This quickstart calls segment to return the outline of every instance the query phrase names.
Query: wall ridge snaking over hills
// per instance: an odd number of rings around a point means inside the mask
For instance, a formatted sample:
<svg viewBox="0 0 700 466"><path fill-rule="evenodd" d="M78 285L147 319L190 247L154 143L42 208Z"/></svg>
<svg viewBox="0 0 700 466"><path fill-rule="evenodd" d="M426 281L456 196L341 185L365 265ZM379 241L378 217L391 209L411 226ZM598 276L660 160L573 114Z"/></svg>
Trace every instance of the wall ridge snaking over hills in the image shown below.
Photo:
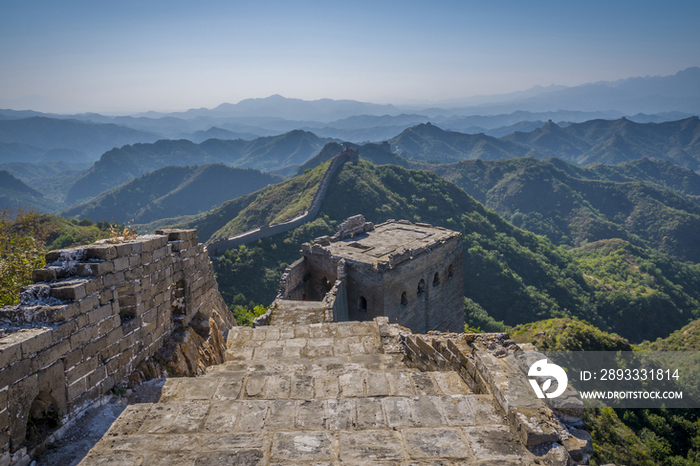
<svg viewBox="0 0 700 466"><path fill-rule="evenodd" d="M346 149L332 159L328 168L322 178L317 191L314 196L308 209L303 213L292 219L282 223L267 225L248 231L236 236L212 242L206 248L210 254L220 254L229 249L278 234L287 232L296 228L305 223L314 219L318 213L322 202L330 185L332 179L335 174L345 163L349 162L358 163L359 159L358 150Z"/></svg>

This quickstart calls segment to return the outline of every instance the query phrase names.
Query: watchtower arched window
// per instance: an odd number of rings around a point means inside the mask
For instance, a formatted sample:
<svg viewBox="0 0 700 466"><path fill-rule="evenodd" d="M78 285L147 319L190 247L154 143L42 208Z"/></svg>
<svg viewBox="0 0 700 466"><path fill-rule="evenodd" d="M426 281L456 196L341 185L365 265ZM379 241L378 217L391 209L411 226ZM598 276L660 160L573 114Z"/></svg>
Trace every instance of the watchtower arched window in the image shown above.
<svg viewBox="0 0 700 466"><path fill-rule="evenodd" d="M454 273L453 270L453 266L451 263L448 267L448 279L453 277Z"/></svg>
<svg viewBox="0 0 700 466"><path fill-rule="evenodd" d="M418 284L417 291L417 295L420 296L424 294L425 292L425 281L422 279L421 279Z"/></svg>
<svg viewBox="0 0 700 466"><path fill-rule="evenodd" d="M404 290L401 295L400 302L402 306L406 306L408 303L407 294Z"/></svg>
<svg viewBox="0 0 700 466"><path fill-rule="evenodd" d="M439 284L440 283L439 274L436 272L434 276L432 285L433 287L437 287Z"/></svg>
<svg viewBox="0 0 700 466"><path fill-rule="evenodd" d="M367 301L365 297L363 296L362 295L359 299L359 309L364 312L367 312Z"/></svg>

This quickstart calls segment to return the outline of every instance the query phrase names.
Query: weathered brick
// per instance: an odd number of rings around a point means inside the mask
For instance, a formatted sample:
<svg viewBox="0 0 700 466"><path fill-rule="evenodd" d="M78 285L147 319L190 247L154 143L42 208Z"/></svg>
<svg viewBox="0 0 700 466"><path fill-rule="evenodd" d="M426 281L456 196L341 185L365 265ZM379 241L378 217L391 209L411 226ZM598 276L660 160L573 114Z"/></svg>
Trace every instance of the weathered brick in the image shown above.
<svg viewBox="0 0 700 466"><path fill-rule="evenodd" d="M80 301L80 313L84 314L93 309L99 306L99 298L96 296L90 296L85 298Z"/></svg>
<svg viewBox="0 0 700 466"><path fill-rule="evenodd" d="M95 370L98 365L98 361L97 358L90 358L75 366L71 368L66 370L66 380L68 385L72 385L76 381L83 377L89 373Z"/></svg>
<svg viewBox="0 0 700 466"><path fill-rule="evenodd" d="M0 367L4 367L18 360L22 357L21 352L21 341L11 341L8 339L0 340ZM2 382L0 382L0 387L1 389Z"/></svg>
<svg viewBox="0 0 700 466"><path fill-rule="evenodd" d="M119 272L124 270L128 268L129 261L129 257L119 257L113 261L114 265L114 268L115 272Z"/></svg>
<svg viewBox="0 0 700 466"><path fill-rule="evenodd" d="M106 369L107 374L113 374L117 372L120 366L120 355L117 355L113 356L104 362L104 365Z"/></svg>
<svg viewBox="0 0 700 466"><path fill-rule="evenodd" d="M51 344L52 340L51 334L51 330L47 329L29 329L24 332L24 338L21 343L22 357L26 358L30 357Z"/></svg>
<svg viewBox="0 0 700 466"><path fill-rule="evenodd" d="M108 341L106 337L99 338L87 344L82 350L83 355L87 358L89 357L91 358L96 356L104 349L108 346Z"/></svg>
<svg viewBox="0 0 700 466"><path fill-rule="evenodd" d="M114 315L106 319L98 324L98 335L105 335L112 331L114 328L118 327L120 323L120 319L118 315Z"/></svg>
<svg viewBox="0 0 700 466"><path fill-rule="evenodd" d="M141 259L140 255L134 255L130 257L128 263L129 263L129 267L134 268L132 267L137 267L141 265Z"/></svg>
<svg viewBox="0 0 700 466"><path fill-rule="evenodd" d="M154 321L156 319L157 311L155 308L152 308L144 312L142 316L141 315L142 322L147 323Z"/></svg>
<svg viewBox="0 0 700 466"><path fill-rule="evenodd" d="M89 325L89 321L87 313L83 313L83 314L78 315L75 319L79 329L85 327Z"/></svg>
<svg viewBox="0 0 700 466"><path fill-rule="evenodd" d="M106 304L114 299L114 291L110 289L104 289L100 291L99 300L101 305L102 305Z"/></svg>
<svg viewBox="0 0 700 466"><path fill-rule="evenodd" d="M96 338L97 336L98 327L96 325L92 325L84 328L71 335L70 339L71 349L75 350L85 345Z"/></svg>
<svg viewBox="0 0 700 466"><path fill-rule="evenodd" d="M98 355L100 359L104 361L113 357L119 353L119 349L120 349L118 344L111 344L103 349Z"/></svg>
<svg viewBox="0 0 700 466"><path fill-rule="evenodd" d="M104 279L104 283L106 287L110 287L115 286L118 282L116 275L113 273L108 273L103 277Z"/></svg>
<svg viewBox="0 0 700 466"><path fill-rule="evenodd" d="M66 338L77 330L77 324L75 320L68 320L63 323L57 327L53 329L52 336L52 341L56 342ZM79 309L78 304L67 306L75 309Z"/></svg>
<svg viewBox="0 0 700 466"><path fill-rule="evenodd" d="M132 243L122 243L115 245L116 250L119 257L120 258L124 256L128 256L132 254L133 250Z"/></svg>
<svg viewBox="0 0 700 466"><path fill-rule="evenodd" d="M99 382L106 378L107 374L106 373L106 368L103 366L98 366L93 372L87 375L86 382L87 387L93 387L97 386Z"/></svg>
<svg viewBox="0 0 700 466"><path fill-rule="evenodd" d="M148 323L143 327L142 327L145 332L148 333L152 332L156 327L157 323L154 321Z"/></svg>
<svg viewBox="0 0 700 466"><path fill-rule="evenodd" d="M71 403L80 396L86 391L86 380L84 379L80 379L71 385L67 386L67 398L69 403Z"/></svg>
<svg viewBox="0 0 700 466"><path fill-rule="evenodd" d="M106 319L112 315L113 311L111 304L108 304L88 312L87 314L90 324L95 324L100 322Z"/></svg>
<svg viewBox="0 0 700 466"><path fill-rule="evenodd" d="M86 296L85 285L82 283L76 284L68 285L64 286L52 287L50 291L50 296L57 299L64 301L74 301L82 299Z"/></svg>
<svg viewBox="0 0 700 466"><path fill-rule="evenodd" d="M155 238L155 247L158 248L164 247L167 246L168 239L167 236L159 236Z"/></svg>
<svg viewBox="0 0 700 466"><path fill-rule="evenodd" d="M0 432L4 431L10 427L10 418L9 411L10 410L6 409L7 405L7 401L6 398L4 403L0 406L3 406L4 410L0 411ZM0 455L4 450L4 444L0 436ZM5 390L4 394L8 393ZM0 459L0 465L2 460ZM7 395L4 397L7 398Z"/></svg>
<svg viewBox="0 0 700 466"><path fill-rule="evenodd" d="M103 245L92 245L86 248L86 259L97 259L106 261L110 261L117 256L116 248L112 245L107 244Z"/></svg>
<svg viewBox="0 0 700 466"><path fill-rule="evenodd" d="M115 379L113 375L108 375L100 384L100 393L103 395L109 392L116 384L116 383Z"/></svg>
<svg viewBox="0 0 700 466"><path fill-rule="evenodd" d="M166 247L160 247L162 248L155 249L152 254L153 254L153 258L154 260L158 260L164 257L168 254L168 248Z"/></svg>
<svg viewBox="0 0 700 466"><path fill-rule="evenodd" d="M31 363L29 359L22 359L12 364L4 367L0 371L0 380L3 383L13 383L26 377L31 374Z"/></svg>
<svg viewBox="0 0 700 466"><path fill-rule="evenodd" d="M70 350L70 344L68 340L64 339L54 345L44 349L36 354L36 356L32 358L31 363L33 372L46 368L67 354Z"/></svg>
<svg viewBox="0 0 700 466"><path fill-rule="evenodd" d="M96 293L100 291L104 288L104 281L102 277L96 277L85 283L85 289L87 295L91 295Z"/></svg>
<svg viewBox="0 0 700 466"><path fill-rule="evenodd" d="M125 279L128 280L137 280L143 277L143 270L140 268L132 268L134 269L129 269L124 271Z"/></svg>
<svg viewBox="0 0 700 466"><path fill-rule="evenodd" d="M55 269L45 268L40 268L42 269L37 269L32 272L32 280L34 283L43 282L54 282L57 278Z"/></svg>
<svg viewBox="0 0 700 466"><path fill-rule="evenodd" d="M82 349L75 349L65 355L62 359L66 368L71 368L79 364L83 359Z"/></svg>

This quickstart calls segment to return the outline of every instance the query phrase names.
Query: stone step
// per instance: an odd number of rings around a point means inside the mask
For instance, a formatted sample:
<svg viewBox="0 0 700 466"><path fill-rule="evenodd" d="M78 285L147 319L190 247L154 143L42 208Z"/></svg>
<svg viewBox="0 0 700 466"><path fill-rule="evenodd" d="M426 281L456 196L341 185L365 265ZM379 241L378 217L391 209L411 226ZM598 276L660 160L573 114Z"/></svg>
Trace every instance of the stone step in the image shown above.
<svg viewBox="0 0 700 466"><path fill-rule="evenodd" d="M313 339L298 338L275 340L251 340L229 339L226 354L226 360L272 359L289 358L311 358L384 353L379 335L355 335L348 337L333 337Z"/></svg>
<svg viewBox="0 0 700 466"><path fill-rule="evenodd" d="M404 370L414 370L405 365L402 354L380 354L375 353L346 356L337 356L313 358L285 358L263 359L250 359L230 360L219 365L209 367L207 371L212 372L223 370L247 370L252 367L252 370L280 372L297 368L308 370L315 368L324 368L324 370L336 370L346 365L350 368L360 368L389 371Z"/></svg>
<svg viewBox="0 0 700 466"><path fill-rule="evenodd" d="M373 370L339 367L336 372L321 369L309 372L303 371L276 372L251 370L225 371L213 371L200 378L169 378L164 385L160 401L185 401L210 399L221 400L261 399L268 400L318 400L372 397L403 397L467 395L473 393L456 372L389 372Z"/></svg>
<svg viewBox="0 0 700 466"><path fill-rule="evenodd" d="M357 337L330 339L308 340L300 339L286 340L284 345L277 342L268 342L250 341L246 343L253 345L240 348L230 347L226 352L226 361L242 361L266 359L309 359L363 355L370 354L383 354L381 340L377 337L366 336Z"/></svg>
<svg viewBox="0 0 700 466"><path fill-rule="evenodd" d="M171 401L128 406L107 434L107 438L120 435L153 434L184 434L190 432L209 434L220 434L241 432L312 430L352 430L391 429L425 427L480 427L505 425L504 418L494 409L491 396L485 395L453 395L445 396L338 398L322 400L226 400L208 399L184 401Z"/></svg>
<svg viewBox="0 0 700 466"><path fill-rule="evenodd" d="M379 336L379 331L376 322L329 322L325 323L276 325L270 326L263 326L255 328L237 326L230 330L227 339L228 347L241 347L248 341L281 341L293 339L310 339L314 340L326 338L343 338L363 336Z"/></svg>
<svg viewBox="0 0 700 466"><path fill-rule="evenodd" d="M129 406L97 445L81 462L80 466L119 464L217 465L221 464L280 465L298 464L313 465L347 464L356 465L453 465L496 466L533 465L536 458L518 443L491 406L489 397L469 395L454 397L378 398L315 401L242 401L234 402L198 401Z"/></svg>

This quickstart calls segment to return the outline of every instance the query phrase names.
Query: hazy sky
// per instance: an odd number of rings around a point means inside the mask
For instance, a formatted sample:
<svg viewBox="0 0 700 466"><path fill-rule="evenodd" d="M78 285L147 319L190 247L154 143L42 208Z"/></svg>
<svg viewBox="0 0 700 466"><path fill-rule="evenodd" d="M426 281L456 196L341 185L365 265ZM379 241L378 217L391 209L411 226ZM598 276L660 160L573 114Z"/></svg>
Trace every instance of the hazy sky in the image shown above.
<svg viewBox="0 0 700 466"><path fill-rule="evenodd" d="M2 0L0 11L0 107L27 108L44 111L122 113L149 110L181 110L276 94L303 99L334 98L398 104L509 92L550 84L578 85L587 82L650 75L670 75L688 67L700 65L700 1L614 1L500 1L496 0L466 1L288 1L147 1Z"/></svg>

